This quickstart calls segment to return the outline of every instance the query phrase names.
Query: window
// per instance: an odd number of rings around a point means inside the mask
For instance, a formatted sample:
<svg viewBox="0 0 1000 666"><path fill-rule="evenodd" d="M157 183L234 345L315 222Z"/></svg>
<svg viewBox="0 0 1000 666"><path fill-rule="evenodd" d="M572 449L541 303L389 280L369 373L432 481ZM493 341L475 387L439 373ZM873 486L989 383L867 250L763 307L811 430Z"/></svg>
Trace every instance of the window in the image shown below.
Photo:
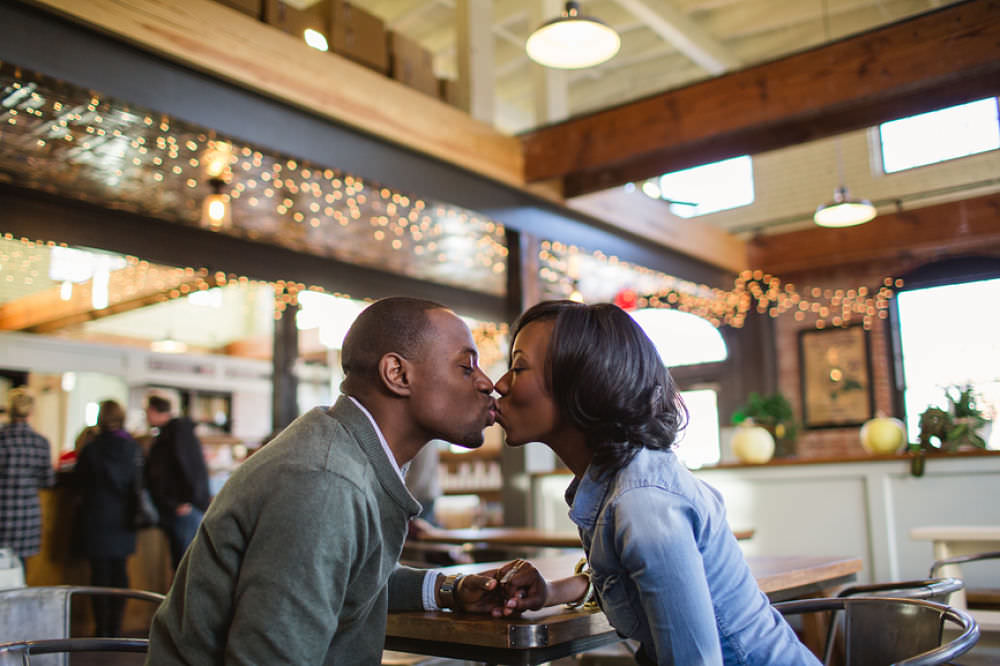
<svg viewBox="0 0 1000 666"><path fill-rule="evenodd" d="M669 201L671 212L680 217L689 218L752 204L754 200L754 188L751 156L746 155L665 174L643 184L642 189L649 196Z"/></svg>
<svg viewBox="0 0 1000 666"><path fill-rule="evenodd" d="M665 365L672 367L724 361L728 355L727 347L719 331L707 321L692 314L665 308L646 308L630 313L654 343ZM690 469L720 462L719 422L716 389L705 387L681 392L689 413L689 422L678 441L677 455Z"/></svg>
<svg viewBox="0 0 1000 666"><path fill-rule="evenodd" d="M643 329L655 345L665 365L671 367L721 361L727 359L727 348L719 331L707 321L693 314L667 308L647 308L631 312L632 316Z"/></svg>
<svg viewBox="0 0 1000 666"><path fill-rule="evenodd" d="M998 98L989 98L880 124L879 129L884 173L891 173L1000 148L1000 122L998 118Z"/></svg>
<svg viewBox="0 0 1000 666"><path fill-rule="evenodd" d="M720 459L720 438L717 399L717 392L713 389L703 388L694 390L682 391L681 394L689 413L689 423L678 439L677 456L687 467L694 469L718 463Z"/></svg>
<svg viewBox="0 0 1000 666"><path fill-rule="evenodd" d="M949 387L971 385L980 398L978 402L988 418L996 420L1000 409L1000 338L996 335L1000 326L1000 279L990 279L900 292L897 298L904 379L904 400L909 441L916 441L919 433L919 415L930 405L947 409L949 405L945 392ZM994 427L987 443L990 448L1000 448L1000 428Z"/></svg>

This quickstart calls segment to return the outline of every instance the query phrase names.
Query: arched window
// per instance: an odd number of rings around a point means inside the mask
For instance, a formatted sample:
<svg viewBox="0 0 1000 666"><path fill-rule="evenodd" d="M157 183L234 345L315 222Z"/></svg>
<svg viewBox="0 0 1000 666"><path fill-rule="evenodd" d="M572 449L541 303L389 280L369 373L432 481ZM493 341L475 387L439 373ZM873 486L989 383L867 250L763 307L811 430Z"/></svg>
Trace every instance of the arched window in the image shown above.
<svg viewBox="0 0 1000 666"><path fill-rule="evenodd" d="M631 314L654 343L665 365L671 367L721 361L727 359L727 350L726 345L719 331L706 320L690 313L664 308L648 308L634 311Z"/></svg>
<svg viewBox="0 0 1000 666"><path fill-rule="evenodd" d="M635 311L631 313L655 345L666 366L674 367L724 361L728 356L727 347L719 331L707 321L693 314L664 308L649 308ZM677 455L691 469L718 462L720 458L719 425L717 391L713 386L699 386L682 392L690 417L689 424L678 443Z"/></svg>

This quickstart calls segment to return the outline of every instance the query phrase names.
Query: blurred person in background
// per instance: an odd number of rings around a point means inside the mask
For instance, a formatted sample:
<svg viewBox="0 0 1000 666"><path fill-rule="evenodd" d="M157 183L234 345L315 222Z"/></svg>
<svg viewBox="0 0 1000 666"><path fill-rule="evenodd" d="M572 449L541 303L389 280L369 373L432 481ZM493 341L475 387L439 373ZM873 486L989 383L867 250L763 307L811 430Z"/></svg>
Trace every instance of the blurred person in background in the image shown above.
<svg viewBox="0 0 1000 666"><path fill-rule="evenodd" d="M0 547L9 547L21 559L27 573L26 558L39 552L42 532L42 519L38 488L53 486L54 472L51 461L51 450L48 440L32 428L28 423L34 408L34 399L26 388L20 387L9 391L7 404L10 423L0 428Z"/></svg>
<svg viewBox="0 0 1000 666"><path fill-rule="evenodd" d="M129 588L126 560L136 549L136 533L131 523L135 483L141 482L142 454L140 446L123 428L125 413L121 405L113 400L105 400L100 405L97 424L98 432L79 452L73 475L74 485L80 494L81 504L77 514L80 525L81 553L90 560L92 586ZM120 636L125 599L96 595L92 598L97 636Z"/></svg>
<svg viewBox="0 0 1000 666"><path fill-rule="evenodd" d="M210 501L208 472L201 443L195 433L194 423L188 417L173 417L171 401L159 396L150 396L147 401L146 414L149 425L159 430L150 449L146 466L147 486L160 514L161 525L169 540L173 568L177 567L185 551L195 535Z"/></svg>

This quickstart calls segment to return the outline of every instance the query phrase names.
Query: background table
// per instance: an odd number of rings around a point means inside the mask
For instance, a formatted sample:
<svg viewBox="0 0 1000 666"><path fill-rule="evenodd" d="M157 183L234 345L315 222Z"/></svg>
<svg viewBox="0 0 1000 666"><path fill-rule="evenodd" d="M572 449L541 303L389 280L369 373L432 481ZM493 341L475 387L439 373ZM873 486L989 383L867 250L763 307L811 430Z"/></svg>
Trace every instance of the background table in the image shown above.
<svg viewBox="0 0 1000 666"><path fill-rule="evenodd" d="M1000 550L1000 526L951 526L929 526L911 529L910 534L911 539L929 541L933 543L933 557L935 561L960 556ZM983 631L1000 631L1000 611L976 609L969 611ZM960 564L942 566L935 575L942 576L951 576L965 580ZM968 611L966 589L951 594L949 605Z"/></svg>
<svg viewBox="0 0 1000 666"><path fill-rule="evenodd" d="M443 612L401 612L388 614L386 649L498 664L536 664L582 652L621 640L602 612L579 609L569 610L562 605L525 613L519 618L496 619L480 615ZM862 565L860 559L836 557L776 557L756 556L747 560L762 590L774 601L821 594L828 588L853 581ZM577 551L563 555L531 560L546 578L561 578L570 574L583 551ZM479 563L446 568L446 570L473 573L495 568L503 563Z"/></svg>

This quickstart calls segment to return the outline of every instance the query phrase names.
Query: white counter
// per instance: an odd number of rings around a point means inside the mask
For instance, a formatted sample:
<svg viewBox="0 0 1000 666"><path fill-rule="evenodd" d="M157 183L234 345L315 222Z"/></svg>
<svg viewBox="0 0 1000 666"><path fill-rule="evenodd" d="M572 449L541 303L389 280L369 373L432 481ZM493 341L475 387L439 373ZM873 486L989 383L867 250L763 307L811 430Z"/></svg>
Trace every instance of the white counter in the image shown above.
<svg viewBox="0 0 1000 666"><path fill-rule="evenodd" d="M730 524L735 528L754 528L756 536L740 543L747 555L849 555L861 557L865 566L858 579L863 582L925 578L934 559L930 542L911 540L910 529L930 525L1000 525L1000 455L928 457L924 477L912 478L908 458L871 459L862 461L726 467L696 470L696 476L720 490L726 500ZM573 529L562 494L571 477L557 474L534 477L534 527L556 530ZM989 586L984 575L981 579L970 566L968 581L971 586Z"/></svg>

